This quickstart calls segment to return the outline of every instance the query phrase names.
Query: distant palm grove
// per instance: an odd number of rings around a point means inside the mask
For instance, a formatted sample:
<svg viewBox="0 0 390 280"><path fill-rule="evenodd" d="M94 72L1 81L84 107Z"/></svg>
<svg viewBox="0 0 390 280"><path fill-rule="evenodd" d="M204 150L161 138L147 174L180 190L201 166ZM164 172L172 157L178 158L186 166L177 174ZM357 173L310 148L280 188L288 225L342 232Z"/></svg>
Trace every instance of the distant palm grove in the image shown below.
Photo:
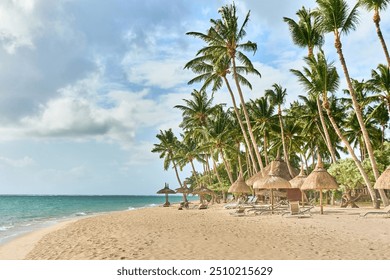
<svg viewBox="0 0 390 280"><path fill-rule="evenodd" d="M308 175L314 168L317 160L317 154L321 156L328 170L336 179L341 188L334 193L338 194L363 187L375 208L379 199L386 207L389 203L385 190L374 190L374 183L390 164L390 145L388 131L390 116L390 59L385 39L381 33L380 12L386 9L390 0L359 0L352 8L343 0L316 0L317 7L311 10L304 7L297 11L295 18L283 17L284 22L288 25L293 43L298 47L307 49L307 56L302 58L305 66L300 69L286 69L294 74L302 89L298 99L288 106L285 102L288 90L277 82L262 93L253 93L261 98L245 100L243 91L253 91L249 78L261 78L260 72L254 67L248 55L257 52L257 43L247 40L246 28L249 22L250 12L240 21L234 4L221 7L218 11L220 18L210 20L210 28L204 33L194 31L186 34L203 41L204 45L184 67L195 74L188 84L197 86L182 103L174 107L182 112L181 135L174 135L172 129L161 131L157 134L158 143L154 144L153 153L158 153L164 160L164 169L173 168L181 188L185 180L191 187L206 186L225 197L228 189L237 179L240 172L246 179L261 171L280 153L287 165L291 177L295 177L294 171L302 166ZM344 37L358 28L358 14L360 9L371 11L379 43L383 49L383 63L372 67L371 76L363 80L357 80L350 76L348 61L345 57L342 43ZM341 66L338 70L333 61L328 60L322 48L327 33L333 34L334 46ZM228 94L234 106L230 108L223 104L215 104L213 98L215 94ZM180 172L185 165L191 166L192 174L189 178L181 178ZM340 79L345 79L347 89L340 89Z"/></svg>

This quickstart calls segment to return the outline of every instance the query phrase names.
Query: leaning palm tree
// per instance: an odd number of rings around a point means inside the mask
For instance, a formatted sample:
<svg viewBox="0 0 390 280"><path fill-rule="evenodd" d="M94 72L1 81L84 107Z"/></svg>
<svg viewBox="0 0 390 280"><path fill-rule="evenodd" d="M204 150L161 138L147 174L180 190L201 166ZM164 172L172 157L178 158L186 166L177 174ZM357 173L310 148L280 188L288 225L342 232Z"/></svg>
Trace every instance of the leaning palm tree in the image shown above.
<svg viewBox="0 0 390 280"><path fill-rule="evenodd" d="M383 48L388 65L390 68L390 58L386 43L383 37L383 35L380 26L381 17L380 16L380 11L384 11L387 7L387 6L390 2L390 0L359 0L360 4L364 6L368 11L374 11L373 21L376 27L376 31L379 39Z"/></svg>
<svg viewBox="0 0 390 280"><path fill-rule="evenodd" d="M359 2L350 10L345 0L316 0L318 7L316 12L319 19L319 23L322 30L327 33L332 32L334 36L335 47L344 73L353 105L363 136L375 178L376 180L380 176L374 155L372 145L363 119L362 112L358 103L356 95L344 56L342 48L341 37L342 34L347 34L351 31L356 29L358 22L358 10ZM383 203L387 206L389 202L383 190L380 192Z"/></svg>
<svg viewBox="0 0 390 280"><path fill-rule="evenodd" d="M336 88L328 88L330 86L334 87L338 87L338 75L336 70L332 64L327 64L325 56L322 50L317 54L317 57L311 56L304 59L308 66L303 68L303 72L293 69L289 70L298 77L299 82L303 85L310 95L311 95L315 98L322 128L324 133L325 141L332 158L334 164L337 160L335 150L332 144L326 124L324 115L322 111L321 104L320 96L323 92L324 87L328 89L331 93Z"/></svg>
<svg viewBox="0 0 390 280"><path fill-rule="evenodd" d="M313 49L317 46L322 46L324 42L324 38L319 30L318 25L318 18L314 16L314 15L310 9L308 11L304 6L296 13L300 20L297 22L290 18L284 17L284 21L288 24L289 28L294 44L302 48L307 47L308 49L308 55L309 57L313 55Z"/></svg>
<svg viewBox="0 0 390 280"><path fill-rule="evenodd" d="M271 104L276 105L278 108L279 125L280 125L281 136L283 148L284 158L287 164L288 168L291 178L295 177L292 168L290 164L289 159L287 148L285 141L285 137L284 133L283 124L282 110L281 108L285 101L285 100L287 93L286 89L283 89L282 85L276 84L272 84L273 89L269 89L265 91L265 96L270 99Z"/></svg>
<svg viewBox="0 0 390 280"><path fill-rule="evenodd" d="M309 93L315 95L322 94L322 98L323 102L322 105L326 112L333 128L339 138L344 144L359 170L366 184L372 199L374 207L376 207L376 195L370 180L361 162L356 155L354 150L341 129L339 122L335 120L334 111L331 106L332 104L329 102L328 93L332 93L336 92L339 86L339 77L336 69L333 63L328 63L324 54L321 52L317 55L317 59L313 57L306 59L306 62L310 64L310 67L305 69L303 73L296 70L292 70L294 74L296 74L300 82Z"/></svg>
<svg viewBox="0 0 390 280"><path fill-rule="evenodd" d="M177 168L177 164L175 160L175 156L179 149L180 145L179 141L171 129L165 131L160 130L160 133L156 135L160 142L161 143L155 144L152 150L153 153L160 153L160 158L164 158L164 170L168 170L171 164L172 164L176 174L176 177L180 186L183 187L182 182L181 182Z"/></svg>
<svg viewBox="0 0 390 280"><path fill-rule="evenodd" d="M236 14L236 8L234 4L221 7L218 12L220 13L222 19L211 19L210 21L212 25L206 34L198 32L188 32L187 34L197 37L205 41L208 45L198 51L197 55L208 56L212 55L212 63L218 65L221 61L225 61L228 59L239 96L241 104L244 114L249 135L256 154L257 160L261 170L263 170L263 166L262 161L252 129L248 112L246 108L241 85L250 86L247 81L242 79L240 73L260 75L260 74L254 67L251 61L242 51L251 51L255 53L257 49L257 44L250 41L242 42L242 41L246 34L245 29L249 21L250 12L248 12L241 26L238 23L238 18ZM237 65L237 62L241 63L243 66Z"/></svg>
<svg viewBox="0 0 390 280"><path fill-rule="evenodd" d="M225 83L231 98L233 105L234 111L239 122L240 127L247 147L251 158L252 162L255 162L255 157L252 146L247 135L247 131L240 115L238 106L235 97L228 79L227 80L227 75L231 72L230 67L230 59L227 57L218 61L213 61L213 56L209 55L203 55L192 60L187 63L184 68L187 69L191 69L195 74L200 74L188 82L188 84L192 84L196 82L203 82L201 89L203 92L207 87L211 86L213 92L217 91L222 87L223 83ZM245 81L245 84L250 88L252 88L251 84L247 81L245 77L238 73L241 81ZM254 165L254 169L258 172L256 165Z"/></svg>

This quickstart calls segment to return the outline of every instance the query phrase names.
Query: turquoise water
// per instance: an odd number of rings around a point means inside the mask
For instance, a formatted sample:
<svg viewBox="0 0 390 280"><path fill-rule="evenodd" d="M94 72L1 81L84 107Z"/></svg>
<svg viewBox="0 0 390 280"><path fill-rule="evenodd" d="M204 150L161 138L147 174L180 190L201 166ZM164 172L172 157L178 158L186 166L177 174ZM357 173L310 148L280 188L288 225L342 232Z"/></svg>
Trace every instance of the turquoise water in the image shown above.
<svg viewBox="0 0 390 280"><path fill-rule="evenodd" d="M38 195L34 196L28 195L0 195L0 243L3 243L21 234L26 233L41 228L49 226L63 220L80 216L85 216L100 213L114 211L133 210L138 208L151 207L162 205L165 201L165 195L157 196L42 196ZM182 196L169 196L169 201L173 203L182 201Z"/></svg>

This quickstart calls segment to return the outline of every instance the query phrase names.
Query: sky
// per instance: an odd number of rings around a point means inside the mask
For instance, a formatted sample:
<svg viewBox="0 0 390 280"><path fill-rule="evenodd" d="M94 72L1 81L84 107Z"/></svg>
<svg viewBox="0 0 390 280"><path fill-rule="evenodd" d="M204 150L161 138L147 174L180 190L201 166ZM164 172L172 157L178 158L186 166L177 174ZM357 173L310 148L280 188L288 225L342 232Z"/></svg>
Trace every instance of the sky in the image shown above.
<svg viewBox="0 0 390 280"><path fill-rule="evenodd" d="M183 69L185 63L192 59L203 45L202 41L184 34L189 31L207 32L210 18L218 18L218 8L232 1L186 0L156 1L117 0L105 1L83 0L1 0L0 5L0 194L92 194L101 195L154 194L168 182L172 188L179 187L173 170L163 171L163 161L150 151L157 142L156 134L171 127L177 135L180 131L181 112L173 107L189 97L193 89L198 89L201 85L186 85L194 73ZM256 55L247 54L263 77L249 77L254 90L245 90L245 99L261 97L272 84L279 83L288 90L287 105L304 93L289 69L301 69L306 51L292 44L287 25L282 20L283 16L297 19L295 12L303 6L314 8L314 0L285 0L263 1L235 1L240 21L250 9L251 15L246 38L258 44ZM358 29L341 38L347 62L353 79L370 79L370 71L386 61L376 35L371 14L361 9ZM324 49L327 56L339 66L331 35L327 35ZM385 10L382 14L382 31L386 41L390 40L390 12ZM225 89L215 95L215 102L231 104ZM190 168L185 168L179 175L184 178L190 175ZM344 77L339 69L343 88L345 88Z"/></svg>

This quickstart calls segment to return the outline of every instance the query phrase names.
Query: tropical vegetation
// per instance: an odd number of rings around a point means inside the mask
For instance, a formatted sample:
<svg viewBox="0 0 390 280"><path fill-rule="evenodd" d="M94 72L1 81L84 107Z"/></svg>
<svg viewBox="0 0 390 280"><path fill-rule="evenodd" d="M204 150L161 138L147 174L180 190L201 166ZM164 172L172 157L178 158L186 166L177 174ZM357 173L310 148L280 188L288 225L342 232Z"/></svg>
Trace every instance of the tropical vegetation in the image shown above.
<svg viewBox="0 0 390 280"><path fill-rule="evenodd" d="M159 141L152 150L164 159L164 169L174 168L179 185L183 184L178 172L188 164L193 174L185 181L193 187L206 186L225 196L230 185L234 183L240 174L247 179L260 171L264 176L264 169L282 150L282 157L287 164L290 175L294 176L293 169L303 165L308 174L314 167L319 153L341 186L341 190L348 192L358 187L365 188L375 208L379 197L384 205L389 205L387 195L384 190L377 191L373 187L379 176L390 163L390 145L387 132L390 118L390 80L389 61L386 43L380 28L379 12L384 10L390 1L359 0L350 8L345 0L316 0L317 7L311 10L304 7L297 11L297 20L287 17L282 18L289 28L293 43L298 47L307 48L307 56L302 58L304 65L302 69L286 69L295 75L302 89L297 100L288 105L284 104L289 91L276 81L271 88L253 94L253 98L248 101L244 99L244 90L252 91L251 79L260 79L261 75L248 55L257 53L257 43L246 40L250 11L240 23L234 4L224 6L219 10L220 18L210 20L210 28L205 32L190 32L186 34L201 40L205 44L183 68L193 71L195 77L189 81L189 85L198 85L181 104L175 106L182 114L181 131L178 138L171 129L159 132L156 137ZM352 79L342 45L342 39L358 27L359 11L362 7L374 12L374 21L380 43L384 51L386 61L370 71L372 76L363 81ZM333 34L334 44L341 68L337 68L334 61L329 61L322 47L327 33ZM226 94L230 96L233 106L229 107L224 104L216 104L214 100L215 94ZM340 79L345 79L347 89L340 89Z"/></svg>

